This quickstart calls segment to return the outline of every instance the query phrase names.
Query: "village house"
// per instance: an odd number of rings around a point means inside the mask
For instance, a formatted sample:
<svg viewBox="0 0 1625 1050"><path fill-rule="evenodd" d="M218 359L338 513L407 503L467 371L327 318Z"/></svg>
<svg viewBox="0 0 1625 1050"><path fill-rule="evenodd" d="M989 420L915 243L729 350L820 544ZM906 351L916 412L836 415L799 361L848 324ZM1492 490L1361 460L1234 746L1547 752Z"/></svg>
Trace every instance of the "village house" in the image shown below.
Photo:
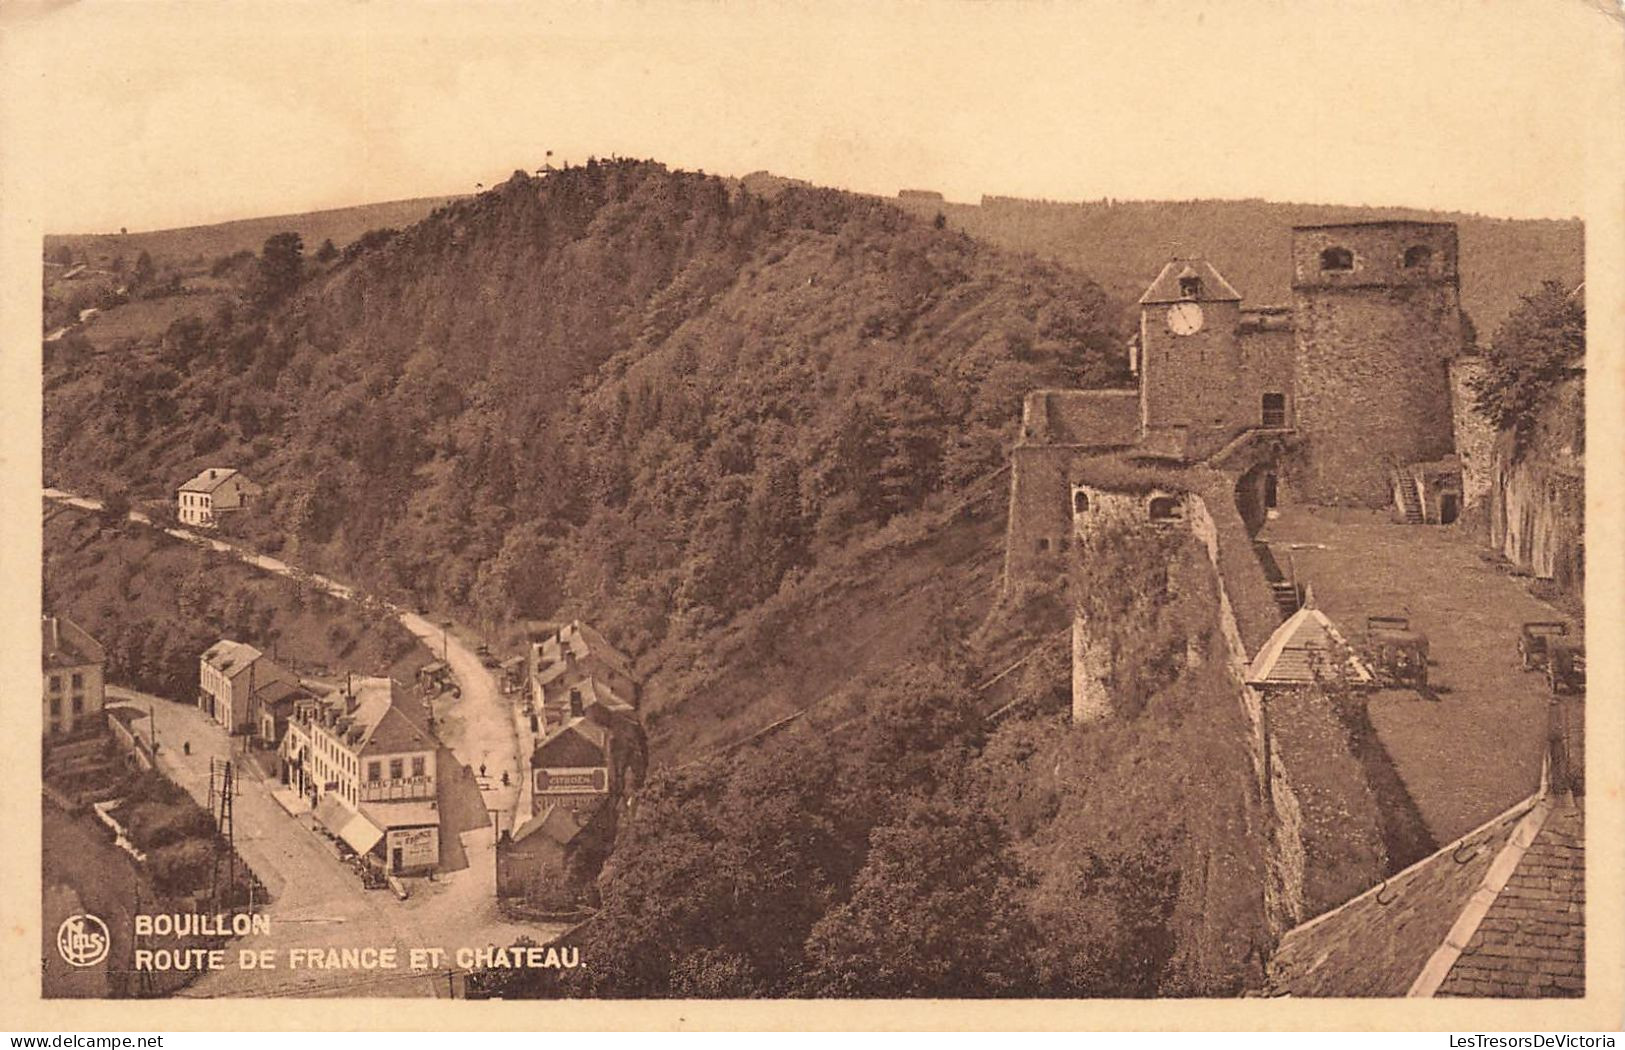
<svg viewBox="0 0 1625 1050"><path fill-rule="evenodd" d="M101 727L105 698L105 649L94 638L67 618L48 615L42 618L43 728L47 739L67 736Z"/></svg>
<svg viewBox="0 0 1625 1050"><path fill-rule="evenodd" d="M198 706L232 734L258 732L259 715L254 700L257 691L275 680L297 685L297 679L291 672L277 664L251 645L223 638L201 656Z"/></svg>
<svg viewBox="0 0 1625 1050"><path fill-rule="evenodd" d="M281 779L310 801L317 820L361 855L375 855L391 873L402 874L434 869L439 863L439 818L435 737L421 724L416 708L402 687L391 679L361 679L326 696L296 696L279 752Z"/></svg>
<svg viewBox="0 0 1625 1050"><path fill-rule="evenodd" d="M503 904L516 904L537 911L558 913L572 910L580 906L583 887L574 870L577 858L594 837L591 833L602 822L603 806L579 811L552 804L509 837L506 832L498 845L496 860L497 898Z"/></svg>
<svg viewBox="0 0 1625 1050"><path fill-rule="evenodd" d="M184 525L207 528L217 527L220 514L247 508L251 497L258 495L261 490L234 468L211 467L205 469L182 485L177 493L177 509L179 521Z"/></svg>
<svg viewBox="0 0 1625 1050"><path fill-rule="evenodd" d="M578 812L592 808L609 796L611 786L612 752L610 730L592 719L577 715L550 733L537 745L531 760L534 814L540 814L549 807L558 806Z"/></svg>
<svg viewBox="0 0 1625 1050"><path fill-rule="evenodd" d="M607 701L611 696L628 709L634 707L637 694L629 660L610 645L594 628L577 621L562 626L543 629L533 634L528 653L532 705L537 711L557 710L568 696L568 690L589 678L594 680L593 693Z"/></svg>
<svg viewBox="0 0 1625 1050"><path fill-rule="evenodd" d="M285 735L297 699L305 698L314 699L314 694L304 686L282 679L274 679L259 686L252 695L252 703L256 722L253 732L253 741L259 748L276 749Z"/></svg>

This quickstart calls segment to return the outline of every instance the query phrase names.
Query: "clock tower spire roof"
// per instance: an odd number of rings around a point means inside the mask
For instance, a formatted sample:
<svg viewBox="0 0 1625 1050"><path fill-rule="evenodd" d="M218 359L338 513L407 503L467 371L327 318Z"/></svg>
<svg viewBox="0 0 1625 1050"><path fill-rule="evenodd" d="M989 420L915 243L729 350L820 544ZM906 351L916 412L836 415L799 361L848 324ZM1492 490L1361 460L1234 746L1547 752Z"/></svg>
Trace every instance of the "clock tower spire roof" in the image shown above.
<svg viewBox="0 0 1625 1050"><path fill-rule="evenodd" d="M1140 299L1140 305L1167 303L1191 300L1202 302L1240 302L1242 297L1210 263L1202 259L1184 259L1176 258L1166 264L1156 279Z"/></svg>

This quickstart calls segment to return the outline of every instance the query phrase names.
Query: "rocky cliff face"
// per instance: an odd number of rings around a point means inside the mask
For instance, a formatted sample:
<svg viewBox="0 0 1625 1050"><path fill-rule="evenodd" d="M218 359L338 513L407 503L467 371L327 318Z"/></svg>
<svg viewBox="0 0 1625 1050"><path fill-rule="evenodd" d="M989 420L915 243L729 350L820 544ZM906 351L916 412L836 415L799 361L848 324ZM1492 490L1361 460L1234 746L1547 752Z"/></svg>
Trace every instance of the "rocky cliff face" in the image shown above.
<svg viewBox="0 0 1625 1050"><path fill-rule="evenodd" d="M1521 456L1516 455L1510 433L1503 433L1495 443L1491 462L1489 520L1491 545L1516 565L1573 593L1582 590L1584 575L1584 441L1583 376L1568 380L1555 390L1531 442Z"/></svg>

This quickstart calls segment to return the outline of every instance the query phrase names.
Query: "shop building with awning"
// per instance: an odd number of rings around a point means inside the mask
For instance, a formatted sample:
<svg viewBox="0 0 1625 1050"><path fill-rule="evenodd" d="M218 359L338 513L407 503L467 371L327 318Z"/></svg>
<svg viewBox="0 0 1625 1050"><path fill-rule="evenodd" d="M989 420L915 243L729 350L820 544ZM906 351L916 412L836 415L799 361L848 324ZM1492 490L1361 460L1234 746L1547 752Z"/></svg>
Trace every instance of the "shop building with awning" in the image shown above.
<svg viewBox="0 0 1625 1050"><path fill-rule="evenodd" d="M439 825L436 757L438 742L421 721L418 703L395 681L381 678L356 680L326 696L298 697L281 746L284 779L311 802L318 822L360 854L375 853L396 874L434 868L439 859Z"/></svg>

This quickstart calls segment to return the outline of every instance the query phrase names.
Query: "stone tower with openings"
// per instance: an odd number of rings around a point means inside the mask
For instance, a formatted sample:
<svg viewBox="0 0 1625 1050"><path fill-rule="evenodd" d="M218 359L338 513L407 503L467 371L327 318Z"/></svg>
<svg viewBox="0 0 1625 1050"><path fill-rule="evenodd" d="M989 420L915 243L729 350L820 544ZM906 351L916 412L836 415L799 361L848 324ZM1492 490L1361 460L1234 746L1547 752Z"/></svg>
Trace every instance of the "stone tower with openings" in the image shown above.
<svg viewBox="0 0 1625 1050"><path fill-rule="evenodd" d="M1457 233L1454 224L1391 221L1295 227L1292 245L1295 359L1294 421L1305 451L1297 489L1310 502L1380 506L1388 501L1391 471L1450 456L1454 446L1449 366L1461 347Z"/></svg>

